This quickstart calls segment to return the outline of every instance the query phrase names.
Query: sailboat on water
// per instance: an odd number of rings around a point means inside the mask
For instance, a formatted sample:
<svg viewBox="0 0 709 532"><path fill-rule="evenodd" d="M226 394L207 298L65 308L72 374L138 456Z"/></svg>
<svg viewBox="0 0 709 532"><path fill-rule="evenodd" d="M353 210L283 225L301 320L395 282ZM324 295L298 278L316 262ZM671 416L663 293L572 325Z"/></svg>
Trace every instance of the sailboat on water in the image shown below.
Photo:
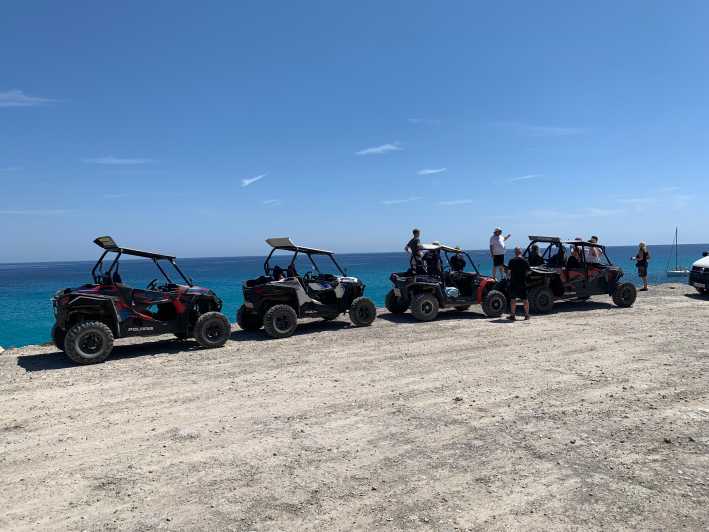
<svg viewBox="0 0 709 532"><path fill-rule="evenodd" d="M668 259L666 270L666 275L669 277L685 277L689 275L689 270L685 267L679 265L678 260L678 228L676 227L674 240L673 245L675 257L675 264L673 269L670 268L671 255Z"/></svg>

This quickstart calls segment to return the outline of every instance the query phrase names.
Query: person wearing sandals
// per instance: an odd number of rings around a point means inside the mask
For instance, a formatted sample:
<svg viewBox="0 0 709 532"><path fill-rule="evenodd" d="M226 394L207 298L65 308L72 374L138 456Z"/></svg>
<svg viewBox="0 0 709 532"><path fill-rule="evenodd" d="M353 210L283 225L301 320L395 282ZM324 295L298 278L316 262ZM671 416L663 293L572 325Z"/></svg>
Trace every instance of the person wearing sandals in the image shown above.
<svg viewBox="0 0 709 532"><path fill-rule="evenodd" d="M643 287L640 291L647 291L648 287L647 274L648 262L650 259L650 254L646 244L647 243L640 241L638 251L632 259L636 261L636 267L638 271L638 276L642 279L643 283Z"/></svg>
<svg viewBox="0 0 709 532"><path fill-rule="evenodd" d="M530 266L526 259L522 256L523 254L521 247L516 247L514 251L515 256L509 261L508 268L510 283L510 314L509 319L515 321L517 316L515 316L518 303L521 300L524 306L525 321L530 319L529 310L529 305L527 293L526 280L527 274L530 270Z"/></svg>

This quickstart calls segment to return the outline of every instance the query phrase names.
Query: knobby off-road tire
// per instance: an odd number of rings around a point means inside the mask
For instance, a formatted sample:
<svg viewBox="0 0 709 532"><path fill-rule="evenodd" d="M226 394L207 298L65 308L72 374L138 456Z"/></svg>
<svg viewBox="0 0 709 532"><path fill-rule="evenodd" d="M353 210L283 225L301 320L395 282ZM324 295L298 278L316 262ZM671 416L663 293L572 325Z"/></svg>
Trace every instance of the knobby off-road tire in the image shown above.
<svg viewBox="0 0 709 532"><path fill-rule="evenodd" d="M537 287L530 290L528 296L529 297L530 311L539 314L546 314L552 311L554 303L554 295L550 288L546 287Z"/></svg>
<svg viewBox="0 0 709 532"><path fill-rule="evenodd" d="M633 305L637 296L637 291L635 285L631 283L623 283L616 288L612 296L613 302L619 307L627 308Z"/></svg>
<svg viewBox="0 0 709 532"><path fill-rule="evenodd" d="M403 314L408 310L409 306L409 302L404 298L396 296L396 295L393 289L387 293L385 300L385 306L390 313L397 315Z"/></svg>
<svg viewBox="0 0 709 532"><path fill-rule="evenodd" d="M363 297L358 297L351 304L349 312L350 319L353 325L358 327L371 325L371 324L376 318L376 308L373 302L369 298Z"/></svg>
<svg viewBox="0 0 709 532"><path fill-rule="evenodd" d="M108 358L112 351L114 338L111 330L106 324L96 321L88 321L79 323L70 328L66 335L64 342L64 347L66 355L75 363L84 365L103 362Z"/></svg>
<svg viewBox="0 0 709 532"><path fill-rule="evenodd" d="M220 312L213 311L202 314L197 320L194 327L193 334L196 341L204 348L215 348L222 347L229 338L231 331L231 326L225 315Z"/></svg>
<svg viewBox="0 0 709 532"><path fill-rule="evenodd" d="M290 305L284 304L273 305L265 314L263 321L263 327L267 334L273 338L285 338L291 336L296 330L298 323L298 318L295 310Z"/></svg>
<svg viewBox="0 0 709 532"><path fill-rule="evenodd" d="M55 324L52 328L51 332L52 340L56 348L61 351L65 351L65 344L66 332Z"/></svg>
<svg viewBox="0 0 709 532"><path fill-rule="evenodd" d="M436 319L439 311L439 303L437 299L434 295L427 293L423 294L420 294L414 297L411 306L411 311L415 318L420 321L431 321Z"/></svg>
<svg viewBox="0 0 709 532"><path fill-rule="evenodd" d="M501 292L497 290L490 290L484 297L482 304L482 310L487 317L494 318L499 317L504 313L507 308L508 302L506 296Z"/></svg>
<svg viewBox="0 0 709 532"><path fill-rule="evenodd" d="M257 331L262 327L262 321L256 313L250 311L243 305L237 310L236 320L239 327L243 330L252 332Z"/></svg>

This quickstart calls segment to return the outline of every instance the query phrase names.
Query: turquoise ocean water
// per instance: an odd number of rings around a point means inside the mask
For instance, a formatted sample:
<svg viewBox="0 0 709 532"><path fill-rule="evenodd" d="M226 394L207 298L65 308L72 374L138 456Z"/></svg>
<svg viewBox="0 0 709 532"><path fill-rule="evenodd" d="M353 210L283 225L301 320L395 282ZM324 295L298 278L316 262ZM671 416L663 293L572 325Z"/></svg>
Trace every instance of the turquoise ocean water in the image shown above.
<svg viewBox="0 0 709 532"><path fill-rule="evenodd" d="M48 342L53 319L50 298L57 289L77 286L89 282L93 261L64 262L0 264L0 346L6 347ZM224 311L231 321L235 321L235 313L242 300L241 281L260 275L263 270L263 257L227 257L223 258L195 258L178 260L179 264L193 279L196 284L213 289L224 301ZM337 259L350 275L361 278L367 286L366 293L379 306L383 306L385 294L390 288L389 276L391 272L406 270L408 257L403 253L363 253L337 255ZM674 253L671 245L649 246L652 254L648 277L652 284L667 282L687 282L686 278L667 279L665 272L670 254L674 265ZM120 263L124 282L142 288L159 273L149 261L125 260ZM636 247L607 247L607 252L611 260L623 267L629 280L639 283L631 256L635 253ZM688 267L709 249L709 244L679 245L679 263ZM491 261L487 251L471 251L470 255L484 274L491 271ZM308 268L301 262L299 268L302 274Z"/></svg>

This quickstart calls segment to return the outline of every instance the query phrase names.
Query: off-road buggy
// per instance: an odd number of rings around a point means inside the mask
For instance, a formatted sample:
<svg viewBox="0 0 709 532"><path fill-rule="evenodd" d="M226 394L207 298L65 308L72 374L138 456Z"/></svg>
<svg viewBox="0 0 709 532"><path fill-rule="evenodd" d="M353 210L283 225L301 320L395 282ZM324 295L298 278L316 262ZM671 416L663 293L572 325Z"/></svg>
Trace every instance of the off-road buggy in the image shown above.
<svg viewBox="0 0 709 532"><path fill-rule="evenodd" d="M182 272L173 256L119 247L110 236L97 237L94 242L104 250L91 272L93 282L77 288L68 288L57 291L52 299L56 320L52 330L53 343L73 361L80 364L98 363L106 360L112 351L114 338L134 336L149 336L172 333L182 340L193 336L203 348L222 347L230 336L230 322L221 312L222 302L212 291L194 285L191 279ZM156 277L143 289L133 288L123 283L119 270L121 256L143 257L152 261L164 279L161 285ZM174 283L161 264L170 263L184 284ZM110 254L115 255L106 268L105 259Z"/></svg>
<svg viewBox="0 0 709 532"><path fill-rule="evenodd" d="M507 307L507 299L503 293L494 289L495 282L493 278L481 275L475 263L467 253L457 248L437 243L433 244L423 244L421 248L425 254L423 261L412 261L411 266L406 272L392 273L390 277L393 287L386 296L385 306L392 314L404 314L409 308L414 317L421 321L430 321L435 319L442 308L452 308L463 311L476 304L481 305L485 315L489 317L499 317ZM425 266L425 271L421 266L422 262Z"/></svg>
<svg viewBox="0 0 709 532"><path fill-rule="evenodd" d="M376 308L371 300L363 296L365 286L359 279L347 276L336 260L332 252L295 245L287 236L265 240L272 248L264 263L264 276L243 282L243 294L244 304L237 310L237 323L245 331L256 331L263 327L267 334L274 338L286 338L295 332L299 318L318 318L332 320L347 312L354 326L368 326L376 319ZM287 267L270 264L276 251L288 252L289 262ZM298 258L307 258L312 270L302 275L297 272ZM326 267L323 263L334 266L336 274L324 273L321 269Z"/></svg>
<svg viewBox="0 0 709 532"><path fill-rule="evenodd" d="M609 294L618 307L629 307L634 304L637 294L635 284L628 282L619 282L623 275L623 270L612 263L602 245L580 240L562 241L559 237L537 236L529 236L530 242L523 255L530 262L531 270L526 278L531 313L549 313L552 309L555 300L585 300L594 295ZM508 281L503 279L496 288L508 295ZM533 257L532 249L535 245L539 247L539 257Z"/></svg>

